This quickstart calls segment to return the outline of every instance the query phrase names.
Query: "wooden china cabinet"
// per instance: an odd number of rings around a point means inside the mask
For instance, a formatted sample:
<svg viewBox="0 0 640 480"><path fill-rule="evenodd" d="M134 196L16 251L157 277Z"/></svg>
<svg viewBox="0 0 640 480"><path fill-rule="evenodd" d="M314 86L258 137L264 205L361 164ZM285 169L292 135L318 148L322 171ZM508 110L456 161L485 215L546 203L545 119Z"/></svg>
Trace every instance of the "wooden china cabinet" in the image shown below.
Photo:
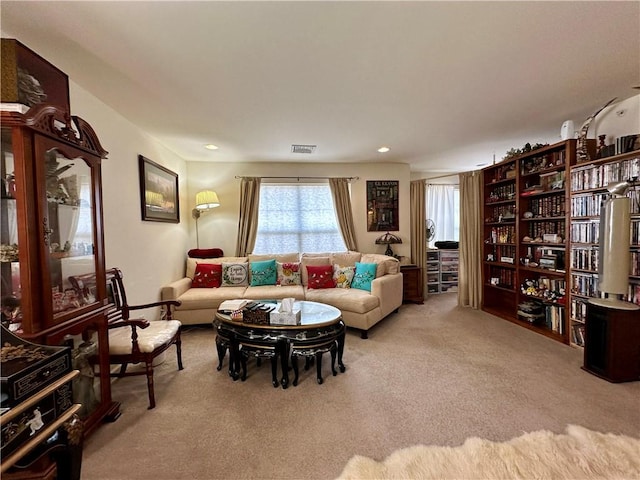
<svg viewBox="0 0 640 480"><path fill-rule="evenodd" d="M79 414L84 422L86 436L104 420L115 420L119 414L119 404L112 402L109 375L107 323L105 312L107 305L107 292L105 272L101 178L101 162L107 155L91 126L80 118L70 115L67 107L40 103L29 107L14 107L7 110L4 103L1 113L1 172L2 182L0 219L1 247L0 257L3 322L18 335L32 342L50 345L66 345L72 347L72 366L81 373L73 382L74 402L83 404ZM95 288L76 292L68 281L70 275L95 274Z"/></svg>

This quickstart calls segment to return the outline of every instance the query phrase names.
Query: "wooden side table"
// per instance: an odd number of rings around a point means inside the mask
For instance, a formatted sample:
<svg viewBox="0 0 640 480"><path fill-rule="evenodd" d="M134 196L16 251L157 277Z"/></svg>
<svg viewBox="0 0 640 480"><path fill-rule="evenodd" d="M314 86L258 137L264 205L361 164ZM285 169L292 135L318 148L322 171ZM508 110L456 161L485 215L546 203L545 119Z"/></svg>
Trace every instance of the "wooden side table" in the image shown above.
<svg viewBox="0 0 640 480"><path fill-rule="evenodd" d="M411 303L421 304L424 302L423 279L422 269L416 265L403 265L400 269L403 276L403 303L413 302Z"/></svg>
<svg viewBox="0 0 640 480"><path fill-rule="evenodd" d="M625 310L610 308L590 302L587 305L587 314L585 326L584 363L583 369L595 375L614 383L640 380L640 312L636 310Z"/></svg>

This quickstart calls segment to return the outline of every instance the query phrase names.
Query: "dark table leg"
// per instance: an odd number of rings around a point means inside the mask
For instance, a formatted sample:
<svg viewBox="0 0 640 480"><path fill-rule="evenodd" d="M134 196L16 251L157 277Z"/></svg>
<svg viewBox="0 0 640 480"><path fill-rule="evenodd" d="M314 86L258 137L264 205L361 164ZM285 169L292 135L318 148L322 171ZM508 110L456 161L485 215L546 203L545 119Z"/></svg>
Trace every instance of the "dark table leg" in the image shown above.
<svg viewBox="0 0 640 480"><path fill-rule="evenodd" d="M313 357L311 356L305 356L305 365L304 367L305 371L309 369L313 363Z"/></svg>
<svg viewBox="0 0 640 480"><path fill-rule="evenodd" d="M279 383L277 377L277 356L274 351L274 356L271 357L272 380L272 383L274 387L278 387Z"/></svg>
<svg viewBox="0 0 640 480"><path fill-rule="evenodd" d="M282 375L281 384L283 389L288 388L289 382L288 372L289 364L290 344L285 340L278 340L276 348L277 354L281 356L281 361Z"/></svg>
<svg viewBox="0 0 640 480"><path fill-rule="evenodd" d="M337 372L335 366L337 354L338 347L338 343L337 341L332 344L330 351L331 355L331 368L333 376L337 376Z"/></svg>
<svg viewBox="0 0 640 480"><path fill-rule="evenodd" d="M218 372L222 369L223 361L226 354L227 346L227 342L218 335L216 337L216 346L218 357L219 362L217 368Z"/></svg>
<svg viewBox="0 0 640 480"><path fill-rule="evenodd" d="M318 384L322 384L323 383L322 372L322 352L316 352L315 356L317 376L317 380Z"/></svg>
<svg viewBox="0 0 640 480"><path fill-rule="evenodd" d="M229 343L229 357L230 355L229 364L229 374L235 382L239 377L239 366L240 360L239 358L240 354L239 347L239 343L236 339L231 339Z"/></svg>
<svg viewBox="0 0 640 480"><path fill-rule="evenodd" d="M338 344L337 351L338 363L340 372L345 372L345 366L342 360L345 342L346 332L346 328L343 324L342 330L338 336L337 341L337 346Z"/></svg>
<svg viewBox="0 0 640 480"><path fill-rule="evenodd" d="M292 381L293 386L297 386L299 378L298 360L297 356L295 352L292 352L291 357L291 363L293 368L294 374L294 378L293 383Z"/></svg>
<svg viewBox="0 0 640 480"><path fill-rule="evenodd" d="M245 381L247 376L247 361L248 353L243 352L245 351L240 350L238 355L239 357L241 368L241 372L240 377L241 381Z"/></svg>

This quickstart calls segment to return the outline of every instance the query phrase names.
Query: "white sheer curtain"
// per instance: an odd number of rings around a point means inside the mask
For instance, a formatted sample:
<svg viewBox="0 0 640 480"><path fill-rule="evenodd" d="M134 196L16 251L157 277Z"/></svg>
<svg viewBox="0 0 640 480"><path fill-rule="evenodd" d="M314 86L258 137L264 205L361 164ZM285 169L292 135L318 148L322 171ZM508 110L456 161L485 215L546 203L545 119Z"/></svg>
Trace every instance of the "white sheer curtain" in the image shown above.
<svg viewBox="0 0 640 480"><path fill-rule="evenodd" d="M318 184L267 184L263 183L261 187L257 235L253 253L275 253L345 251L346 247L337 223L331 191L328 183Z"/></svg>
<svg viewBox="0 0 640 480"><path fill-rule="evenodd" d="M459 217L460 213L459 198L459 185L448 185L428 184L426 191L426 203L427 219L431 219L435 224L435 237L430 241L428 246L432 248L436 241L459 241Z"/></svg>

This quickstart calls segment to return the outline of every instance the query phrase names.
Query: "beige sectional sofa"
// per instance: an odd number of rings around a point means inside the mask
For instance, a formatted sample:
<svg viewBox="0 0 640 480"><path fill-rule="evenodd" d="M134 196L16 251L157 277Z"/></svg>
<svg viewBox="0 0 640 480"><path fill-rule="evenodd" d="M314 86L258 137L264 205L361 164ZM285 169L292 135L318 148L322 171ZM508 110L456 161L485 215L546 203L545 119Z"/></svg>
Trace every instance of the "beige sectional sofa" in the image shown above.
<svg viewBox="0 0 640 480"><path fill-rule="evenodd" d="M319 302L331 305L341 310L344 322L347 326L360 330L362 338L367 338L368 330L377 323L402 305L403 285L398 259L384 255L353 252L342 252L338 253L297 253L270 255L250 255L246 257L226 257L202 259L187 258L185 277L163 287L161 294L163 300L181 300L181 306L177 307L175 315L184 325L195 324L206 324L212 322L216 311L221 302L228 299L275 299L292 298ZM249 286L222 286L215 288L192 288L192 283L198 263L221 264L258 262L272 259L282 263L299 263L301 278L301 285L269 285L251 286L249 281ZM371 281L371 291L354 288L309 288L309 279L306 266L330 265L355 266L356 262L376 265L375 279Z"/></svg>

